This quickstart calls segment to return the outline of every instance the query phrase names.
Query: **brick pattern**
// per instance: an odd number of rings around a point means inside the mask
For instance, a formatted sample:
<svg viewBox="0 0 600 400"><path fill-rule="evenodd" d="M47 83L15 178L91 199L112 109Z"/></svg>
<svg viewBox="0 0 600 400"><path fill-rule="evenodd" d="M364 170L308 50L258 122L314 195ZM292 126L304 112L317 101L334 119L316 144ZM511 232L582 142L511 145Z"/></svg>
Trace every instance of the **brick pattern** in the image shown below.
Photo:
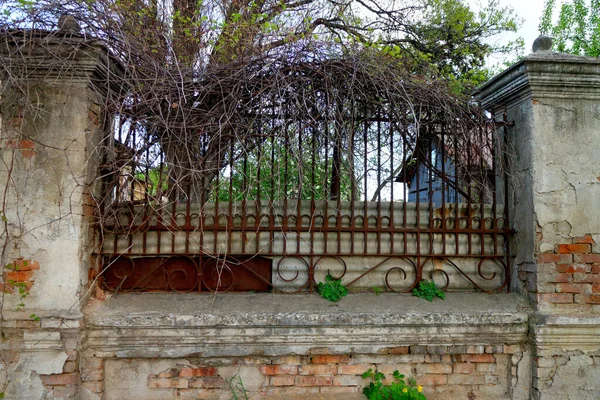
<svg viewBox="0 0 600 400"><path fill-rule="evenodd" d="M104 360L100 358L82 358L80 362L81 382L81 386L101 397L104 391Z"/></svg>
<svg viewBox="0 0 600 400"><path fill-rule="evenodd" d="M527 278L528 293L533 294L533 298L539 305L548 305L556 309L600 310L600 254L592 253L594 241L590 234L582 237L573 238L571 243L560 244L555 246L554 252L538 254L537 274L530 273Z"/></svg>
<svg viewBox="0 0 600 400"><path fill-rule="evenodd" d="M35 142L31 140L25 139L8 139L3 141L1 145L2 148L11 149L16 152L20 153L23 158L30 159L36 155Z"/></svg>
<svg viewBox="0 0 600 400"><path fill-rule="evenodd" d="M48 398L57 399L65 399L76 398L80 390L80 385L81 377L78 369L77 342L76 338L63 338L63 343L64 349L68 357L63 366L63 370L61 374L40 375L43 384L48 393Z"/></svg>
<svg viewBox="0 0 600 400"><path fill-rule="evenodd" d="M0 290L1 290L7 293L13 293L15 290L15 286L23 286L28 293L31 289L35 280L35 271L40 269L39 263L33 260L17 259L6 265L4 267L2 275L3 279L3 284L0 284Z"/></svg>
<svg viewBox="0 0 600 400"><path fill-rule="evenodd" d="M149 389L171 389L176 391L178 398L197 398L214 399L226 397L230 392L228 384L220 374L220 367L249 366L256 368L263 376L262 385L252 396L287 396L296 395L360 393L368 381L360 376L370 368L386 374L388 382L392 382L392 371L398 370L407 376L415 377L418 383L424 387L424 393L440 398L448 390L456 394L472 393L476 396L502 392L517 380L516 369L511 363L520 360L523 349L518 345L504 345L490 346L476 345L472 346L409 346L384 349L380 354L323 354L323 349L319 349L316 354L298 356L227 358L209 358L201 360L202 366L175 366L159 373L148 376L147 384ZM507 377L514 381L507 383Z"/></svg>

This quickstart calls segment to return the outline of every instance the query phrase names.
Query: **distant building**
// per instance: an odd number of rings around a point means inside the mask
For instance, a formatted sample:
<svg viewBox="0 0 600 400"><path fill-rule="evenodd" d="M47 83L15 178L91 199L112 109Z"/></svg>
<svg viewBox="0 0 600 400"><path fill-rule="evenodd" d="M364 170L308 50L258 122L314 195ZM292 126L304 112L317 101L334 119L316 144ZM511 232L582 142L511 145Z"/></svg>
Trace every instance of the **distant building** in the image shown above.
<svg viewBox="0 0 600 400"><path fill-rule="evenodd" d="M405 201L414 202L431 202L439 206L443 203L455 203L478 202L482 200L486 203L490 203L495 184L495 175L492 150L492 130L489 126L485 133L477 134L470 138L444 137L444 144L441 135L437 134L430 138L419 138L412 153L407 159L403 168L394 181L403 183L408 187L408 197Z"/></svg>

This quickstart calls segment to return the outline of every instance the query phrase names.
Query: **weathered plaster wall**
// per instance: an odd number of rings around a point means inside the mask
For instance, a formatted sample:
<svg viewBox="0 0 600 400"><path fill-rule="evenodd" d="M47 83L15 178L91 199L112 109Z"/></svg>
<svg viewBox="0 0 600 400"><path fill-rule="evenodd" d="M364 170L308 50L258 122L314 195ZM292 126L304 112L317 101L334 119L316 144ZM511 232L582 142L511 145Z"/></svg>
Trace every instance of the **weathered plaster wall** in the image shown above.
<svg viewBox="0 0 600 400"><path fill-rule="evenodd" d="M540 51L531 55L482 87L477 95L487 107L493 104L506 107L508 116L516 123L509 133L514 152L512 193L516 251L514 288L528 296L537 309L530 326L534 339L532 397L537 400L559 399L600 398L600 388L594 383L600 381L600 371L597 367L597 357L600 346L598 316L600 312L600 211L596 205L600 195L600 170L596 161L600 146L600 132L598 128L600 113L600 62L596 59Z"/></svg>
<svg viewBox="0 0 600 400"><path fill-rule="evenodd" d="M564 99L548 98L533 99L533 122L536 127L533 137L533 144L536 149L532 161L534 183L536 220L541 233L540 248L564 243L570 239L590 234L596 242L600 242L600 208L595 206L600 196L600 170L597 163L598 151L600 147L600 134L598 127L600 120L600 105L599 98L586 98L585 93L580 97Z"/></svg>
<svg viewBox="0 0 600 400"><path fill-rule="evenodd" d="M93 229L91 225L93 210L92 192L100 161L98 145L102 137L100 105L105 98L97 88L93 88L92 79L101 80L103 50L79 38L69 39L66 44L49 41L39 48L21 48L16 35L2 40L0 59L8 70L14 69L10 85L4 86L1 100L0 163L0 188L2 209L0 233L2 272L0 366L5 372L0 387L7 397L16 399L73 398L79 393L79 351L83 319L82 308L88 297L88 274L91 262ZM59 57L65 52L64 60Z"/></svg>
<svg viewBox="0 0 600 400"><path fill-rule="evenodd" d="M532 354L527 344L528 307L519 296L459 293L449 294L446 301L431 303L406 295L364 293L351 295L335 305L313 295L230 294L223 296L188 294L126 294L101 302L93 301L88 309L88 334L83 344L82 384L92 399L103 394L108 398L187 398L230 399L232 394L227 381L237 373L254 400L270 396L330 396L322 398L359 398L366 381L359 376L371 367L389 375L395 370L417 379L430 399L528 399Z"/></svg>
<svg viewBox="0 0 600 400"><path fill-rule="evenodd" d="M31 86L28 101L34 103L19 111L24 115L17 125L5 124L6 129L2 134L0 181L8 190L4 199L6 206L5 214L8 230L0 239L9 241L4 258L9 263L21 259L4 271L4 284L9 286L9 281L30 281L26 303L27 312L41 316L80 317L80 307L79 302L86 284L90 257L90 229L83 213L84 205L88 200L85 195L95 176L92 172L98 165L96 160L90 156L90 151L96 148L100 137L99 127L88 118L94 93L84 84L59 86ZM17 289L4 297L6 311L15 309L20 300ZM14 318L22 318L25 314L15 314Z"/></svg>

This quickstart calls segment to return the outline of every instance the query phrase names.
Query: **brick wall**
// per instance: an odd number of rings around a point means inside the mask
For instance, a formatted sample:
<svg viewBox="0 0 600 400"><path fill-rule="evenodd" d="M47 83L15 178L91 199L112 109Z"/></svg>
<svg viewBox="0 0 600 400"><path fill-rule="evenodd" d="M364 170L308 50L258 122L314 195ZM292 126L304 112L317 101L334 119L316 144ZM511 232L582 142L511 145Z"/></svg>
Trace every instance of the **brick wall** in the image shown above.
<svg viewBox="0 0 600 400"><path fill-rule="evenodd" d="M190 364L183 365L175 363L172 367L139 377L148 389L167 398L189 398L212 399L224 398L231 393L228 382L236 371L242 378L245 387L250 389L250 397L257 399L268 396L315 395L339 395L362 392L362 388L369 382L360 376L369 369L380 371L390 378L394 370L417 379L429 399L497 399L508 398L512 387L516 385L518 364L522 357L524 348L520 345L506 345L490 346L476 345L472 346L412 346L389 348L377 354L329 354L329 349L312 349L309 355L296 355L269 357L240 357L189 359ZM93 358L82 361L82 386L100 395L104 389L103 379L105 363L102 359ZM131 360L133 365L151 362L147 360ZM234 386L239 382L237 377L230 382Z"/></svg>
<svg viewBox="0 0 600 400"><path fill-rule="evenodd" d="M25 291L21 294L27 294L31 289L35 280L35 271L40 269L40 265L37 261L31 260L17 259L4 266L2 274L3 282L0 286L0 289L6 293L14 293L16 286L21 288Z"/></svg>
<svg viewBox="0 0 600 400"><path fill-rule="evenodd" d="M579 312L592 311L600 311L600 255L592 252L595 243L591 236L587 235L582 237L575 238L569 243L556 245L553 251L538 254L537 275L529 274L527 278L529 292L534 294L534 299L540 306L561 310L571 310Z"/></svg>

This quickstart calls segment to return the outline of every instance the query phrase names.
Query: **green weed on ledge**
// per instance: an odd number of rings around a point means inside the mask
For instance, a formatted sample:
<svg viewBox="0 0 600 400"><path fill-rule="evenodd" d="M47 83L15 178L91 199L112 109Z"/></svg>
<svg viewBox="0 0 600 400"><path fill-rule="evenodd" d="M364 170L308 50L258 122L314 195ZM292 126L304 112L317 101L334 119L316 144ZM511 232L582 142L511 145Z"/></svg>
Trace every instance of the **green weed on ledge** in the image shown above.
<svg viewBox="0 0 600 400"><path fill-rule="evenodd" d="M419 282L418 286L412 290L413 296L415 296L424 299L431 302L436 297L441 299L445 299L445 293L441 290L436 287L433 281L423 280Z"/></svg>
<svg viewBox="0 0 600 400"><path fill-rule="evenodd" d="M325 282L319 282L317 286L317 292L324 298L329 301L336 302L348 294L348 289L341 283L341 279L334 279L329 273L326 277Z"/></svg>

